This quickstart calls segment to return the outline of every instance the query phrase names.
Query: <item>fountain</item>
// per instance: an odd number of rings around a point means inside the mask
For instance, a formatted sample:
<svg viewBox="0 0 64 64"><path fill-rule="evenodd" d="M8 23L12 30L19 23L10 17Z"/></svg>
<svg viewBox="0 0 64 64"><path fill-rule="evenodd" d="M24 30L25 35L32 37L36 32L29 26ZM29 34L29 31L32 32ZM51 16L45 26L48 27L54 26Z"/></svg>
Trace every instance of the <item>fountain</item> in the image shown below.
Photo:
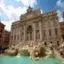
<svg viewBox="0 0 64 64"><path fill-rule="evenodd" d="M6 54L8 51L8 55L9 54L13 52L14 54L17 49L17 55L12 57L8 56L9 57L4 56L3 58L1 55L0 60L4 58L4 60L5 64L27 64L25 63L30 64L36 64L34 63L39 64L53 64L51 63L55 64L59 63L58 64L63 64L64 63L63 60L61 60L59 56L60 56L58 52L57 51L56 49L55 51L55 47L52 51L50 48L51 47L45 47L44 45L38 44L39 45L35 45L29 46L31 45L26 45L21 48L22 47L16 47L14 46L10 47L7 51L6 49ZM23 50L28 50L28 51L30 54L30 56L23 56L21 55L22 51ZM41 57L40 54L40 52L41 54L43 49L43 52L45 48L45 55ZM42 51L41 49L40 51L40 47L43 47ZM53 58L52 55L56 57ZM1 60L0 62L1 64ZM50 58L50 56L51 56L51 57ZM7 59L7 60L6 61L6 59ZM10 61L10 59L11 59L11 60ZM38 61L35 61L36 60ZM3 63L3 62L2 61L2 63ZM63 63L61 63L61 62L62 62Z"/></svg>

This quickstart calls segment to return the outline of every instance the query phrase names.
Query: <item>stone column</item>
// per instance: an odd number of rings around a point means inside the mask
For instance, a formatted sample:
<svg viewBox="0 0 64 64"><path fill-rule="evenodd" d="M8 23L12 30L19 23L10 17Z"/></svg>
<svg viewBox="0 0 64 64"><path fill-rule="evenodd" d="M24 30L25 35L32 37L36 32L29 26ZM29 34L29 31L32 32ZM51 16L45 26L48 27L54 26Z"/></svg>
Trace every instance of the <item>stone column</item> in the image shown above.
<svg viewBox="0 0 64 64"><path fill-rule="evenodd" d="M36 27L34 22L33 25L33 40L36 41Z"/></svg>
<svg viewBox="0 0 64 64"><path fill-rule="evenodd" d="M26 39L26 26L24 26L24 42Z"/></svg>
<svg viewBox="0 0 64 64"><path fill-rule="evenodd" d="M40 41L42 41L42 25L40 21L39 23L39 27L40 37Z"/></svg>
<svg viewBox="0 0 64 64"><path fill-rule="evenodd" d="M21 28L19 28L19 42L21 42L21 36L22 38L21 33Z"/></svg>

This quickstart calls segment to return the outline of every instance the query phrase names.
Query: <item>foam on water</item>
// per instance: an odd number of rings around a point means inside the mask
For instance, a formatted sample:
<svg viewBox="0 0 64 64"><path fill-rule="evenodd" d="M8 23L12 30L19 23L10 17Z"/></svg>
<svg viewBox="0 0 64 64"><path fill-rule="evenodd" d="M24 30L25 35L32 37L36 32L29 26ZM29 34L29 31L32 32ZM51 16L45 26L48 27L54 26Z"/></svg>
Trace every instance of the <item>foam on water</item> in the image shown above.
<svg viewBox="0 0 64 64"><path fill-rule="evenodd" d="M21 57L19 53L16 57L19 58Z"/></svg>

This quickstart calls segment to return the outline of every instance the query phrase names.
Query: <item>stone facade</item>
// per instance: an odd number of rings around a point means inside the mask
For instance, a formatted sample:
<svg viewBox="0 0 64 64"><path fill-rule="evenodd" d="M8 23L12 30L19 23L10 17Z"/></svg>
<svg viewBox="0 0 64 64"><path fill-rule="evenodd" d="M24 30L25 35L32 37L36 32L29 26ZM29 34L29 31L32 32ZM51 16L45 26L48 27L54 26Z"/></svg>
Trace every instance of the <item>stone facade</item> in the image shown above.
<svg viewBox="0 0 64 64"><path fill-rule="evenodd" d="M59 22L61 31L61 34L64 41L64 11L62 11L63 21L61 22Z"/></svg>
<svg viewBox="0 0 64 64"><path fill-rule="evenodd" d="M60 24L61 34L64 41L64 22L59 22Z"/></svg>
<svg viewBox="0 0 64 64"><path fill-rule="evenodd" d="M54 43L52 44L57 45L58 42L60 44L62 39L61 34L59 23L57 18L57 14L56 11L52 11L45 13L41 14L40 10L38 9L33 10L30 6L29 8L28 6L27 13L25 13L25 14L20 16L20 20L13 23L12 22L11 32L10 41L10 45L16 45L22 43L20 44L25 44L33 42L33 44L36 44L40 42L40 43L43 42L47 44Z"/></svg>
<svg viewBox="0 0 64 64"><path fill-rule="evenodd" d="M10 32L6 30L4 30L3 35L2 47L3 48L8 48L9 46L10 34Z"/></svg>
<svg viewBox="0 0 64 64"><path fill-rule="evenodd" d="M0 22L0 48L2 46L3 36L4 29L5 25Z"/></svg>
<svg viewBox="0 0 64 64"><path fill-rule="evenodd" d="M5 25L4 24L0 22L0 53L4 52L4 51L7 47L8 49L9 43L10 38L9 40L10 37L10 32L9 32L4 29Z"/></svg>

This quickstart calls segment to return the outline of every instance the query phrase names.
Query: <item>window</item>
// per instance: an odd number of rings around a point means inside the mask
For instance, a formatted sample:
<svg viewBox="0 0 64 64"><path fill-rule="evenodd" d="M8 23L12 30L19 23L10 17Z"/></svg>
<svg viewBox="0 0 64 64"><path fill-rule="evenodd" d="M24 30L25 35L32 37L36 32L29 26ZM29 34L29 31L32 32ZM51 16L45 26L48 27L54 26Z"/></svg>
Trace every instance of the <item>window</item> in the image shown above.
<svg viewBox="0 0 64 64"><path fill-rule="evenodd" d="M19 35L18 33L17 38L19 41Z"/></svg>
<svg viewBox="0 0 64 64"><path fill-rule="evenodd" d="M57 36L57 28L55 28L55 33Z"/></svg>
<svg viewBox="0 0 64 64"><path fill-rule="evenodd" d="M51 30L49 28L49 36L51 36Z"/></svg>
<svg viewBox="0 0 64 64"><path fill-rule="evenodd" d="M36 39L40 39L40 35L39 30L36 30Z"/></svg>
<svg viewBox="0 0 64 64"><path fill-rule="evenodd" d="M32 40L32 26L30 24L27 29L27 40Z"/></svg>
<svg viewBox="0 0 64 64"><path fill-rule="evenodd" d="M16 40L16 35L14 35L14 40Z"/></svg>
<svg viewBox="0 0 64 64"><path fill-rule="evenodd" d="M45 29L43 32L44 38L45 36Z"/></svg>
<svg viewBox="0 0 64 64"><path fill-rule="evenodd" d="M58 47L60 45L58 40L57 43Z"/></svg>
<svg viewBox="0 0 64 64"><path fill-rule="evenodd" d="M13 36L11 36L11 40L13 40Z"/></svg>

